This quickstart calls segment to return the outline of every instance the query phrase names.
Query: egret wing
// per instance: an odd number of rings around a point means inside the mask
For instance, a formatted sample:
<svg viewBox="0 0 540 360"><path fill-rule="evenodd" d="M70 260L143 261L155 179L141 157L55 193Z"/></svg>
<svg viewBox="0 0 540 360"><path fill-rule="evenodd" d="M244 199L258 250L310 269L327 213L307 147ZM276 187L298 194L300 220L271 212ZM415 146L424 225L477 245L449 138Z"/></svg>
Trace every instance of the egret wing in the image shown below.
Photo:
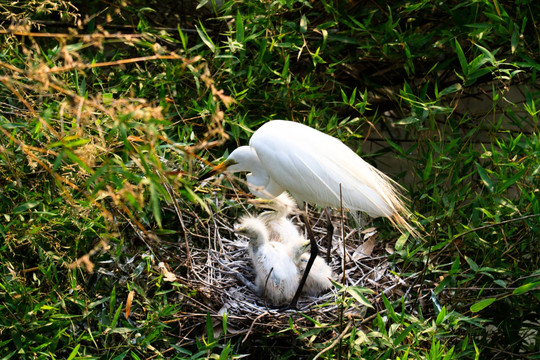
<svg viewBox="0 0 540 360"><path fill-rule="evenodd" d="M274 182L278 183L283 188L289 190L298 201L307 201L323 206L340 207L340 183L344 207L367 212L370 216L381 216L390 217L393 213L402 209L401 200L398 192L389 178L363 160L349 148L337 139L304 125L292 122L275 120L264 125L251 137L250 146L254 148L262 164Z"/></svg>

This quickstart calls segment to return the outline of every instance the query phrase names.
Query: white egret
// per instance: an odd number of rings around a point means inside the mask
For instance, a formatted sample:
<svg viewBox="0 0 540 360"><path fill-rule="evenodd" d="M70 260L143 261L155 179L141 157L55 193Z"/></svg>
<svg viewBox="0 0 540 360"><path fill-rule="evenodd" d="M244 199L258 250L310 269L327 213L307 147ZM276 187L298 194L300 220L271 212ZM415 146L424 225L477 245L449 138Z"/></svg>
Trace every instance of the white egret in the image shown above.
<svg viewBox="0 0 540 360"><path fill-rule="evenodd" d="M263 221L255 217L248 216L241 219L239 226L235 230L236 233L246 235L249 239L248 251L253 263L256 275L255 283L258 289L259 295L263 295L274 305L281 305L291 301L298 287L300 274L296 265L291 257L289 256L287 247L282 243L273 241L269 241L269 233L267 228Z"/></svg>
<svg viewBox="0 0 540 360"><path fill-rule="evenodd" d="M250 137L249 146L242 146L233 151L225 161L203 179L224 168L229 172L248 172L246 178L249 189L254 195L269 199L278 196L285 191L289 191L302 209L305 201L325 207L344 208L355 211L362 211L373 217L386 217L395 225L416 236L416 231L409 225L406 219L410 214L404 204L400 191L400 186L383 173L366 162L338 139L302 124L283 120L276 120L265 123ZM318 251L306 213L303 217L311 244L311 254L298 289L290 305L294 308Z"/></svg>

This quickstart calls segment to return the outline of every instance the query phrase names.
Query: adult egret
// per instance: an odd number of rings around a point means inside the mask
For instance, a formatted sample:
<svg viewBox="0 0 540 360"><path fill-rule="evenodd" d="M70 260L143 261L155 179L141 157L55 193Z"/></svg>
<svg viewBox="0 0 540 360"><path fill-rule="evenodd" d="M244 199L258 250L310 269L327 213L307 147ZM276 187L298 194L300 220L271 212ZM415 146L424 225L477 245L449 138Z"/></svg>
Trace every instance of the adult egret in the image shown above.
<svg viewBox="0 0 540 360"><path fill-rule="evenodd" d="M355 211L362 211L373 217L386 217L394 224L414 235L415 231L408 223L406 219L410 213L404 204L399 185L383 173L366 162L338 139L302 124L283 120L274 120L264 124L250 137L249 146L242 146L233 151L223 163L203 178L207 177L225 168L228 172L249 172L246 176L249 190L255 195L267 199L276 197L286 190L293 196L302 209L304 202L314 203L323 207L345 208ZM311 244L311 254L298 289L289 307L294 308L318 251L317 245L306 213L303 217Z"/></svg>
<svg viewBox="0 0 540 360"><path fill-rule="evenodd" d="M236 233L246 235L249 239L248 251L253 263L256 275L255 283L258 290L259 295L263 295L274 305L281 305L291 301L298 287L300 274L299 274L297 265L289 255L287 247L282 243L273 241L269 241L269 233L267 228L263 221L256 217L247 216L241 219L239 226L235 230Z"/></svg>

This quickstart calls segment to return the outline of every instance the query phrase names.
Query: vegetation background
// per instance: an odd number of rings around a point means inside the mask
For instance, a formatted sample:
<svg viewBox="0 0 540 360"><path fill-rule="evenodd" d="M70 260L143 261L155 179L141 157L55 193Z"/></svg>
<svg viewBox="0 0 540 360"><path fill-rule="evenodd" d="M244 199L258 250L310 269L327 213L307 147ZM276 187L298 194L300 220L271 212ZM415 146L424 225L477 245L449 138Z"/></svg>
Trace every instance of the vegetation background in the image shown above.
<svg viewBox="0 0 540 360"><path fill-rule="evenodd" d="M539 186L540 182L539 96L540 4L537 0L393 1L268 0L214 2L163 1L91 1L0 1L0 264L0 352L2 359L83 358L229 358L259 354L269 358L362 358L367 359L540 358ZM253 130L271 118L299 121L341 139L366 159L405 186L424 236L419 239L401 237L385 220L375 219L381 242L393 244L395 251L386 257L406 275L417 274L415 286L400 297L389 298L379 293L363 319L350 319L347 326L314 323L302 328L292 321L280 331L252 336L247 342L227 329L227 317L222 318L224 332L214 337L213 322L221 317L204 304L202 291L188 281L192 247L204 247L211 235L212 217L222 214L233 222L240 208L227 189L198 188L197 178L236 146L246 144ZM341 306L361 306L357 298L346 292ZM166 281L173 271L176 281Z"/></svg>

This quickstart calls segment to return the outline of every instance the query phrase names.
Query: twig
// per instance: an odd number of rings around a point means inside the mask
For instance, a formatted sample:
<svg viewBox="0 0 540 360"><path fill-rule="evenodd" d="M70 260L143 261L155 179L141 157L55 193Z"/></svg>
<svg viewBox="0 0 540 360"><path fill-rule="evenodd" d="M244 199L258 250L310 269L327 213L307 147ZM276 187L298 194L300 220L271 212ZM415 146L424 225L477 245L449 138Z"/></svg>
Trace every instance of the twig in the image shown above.
<svg viewBox="0 0 540 360"><path fill-rule="evenodd" d="M531 218L540 217L540 214L530 214L532 215L528 215L517 218L505 220L500 222L486 225L471 229L464 232L455 236L452 240L453 241L470 233L488 228L503 225L514 222L519 221L525 220ZM447 247L445 245L445 247L443 249Z"/></svg>
<svg viewBox="0 0 540 360"><path fill-rule="evenodd" d="M246 341L250 334L257 320L266 315L270 313L267 312L265 312L261 314L254 319L247 333L241 343L244 343Z"/></svg>
<svg viewBox="0 0 540 360"><path fill-rule="evenodd" d="M333 343L329 346L318 353L313 359L314 360L315 360L321 356L321 355L330 350L339 342L341 342L342 339L352 326L353 321L349 321L348 325L347 326L341 333L337 339L335 339Z"/></svg>

